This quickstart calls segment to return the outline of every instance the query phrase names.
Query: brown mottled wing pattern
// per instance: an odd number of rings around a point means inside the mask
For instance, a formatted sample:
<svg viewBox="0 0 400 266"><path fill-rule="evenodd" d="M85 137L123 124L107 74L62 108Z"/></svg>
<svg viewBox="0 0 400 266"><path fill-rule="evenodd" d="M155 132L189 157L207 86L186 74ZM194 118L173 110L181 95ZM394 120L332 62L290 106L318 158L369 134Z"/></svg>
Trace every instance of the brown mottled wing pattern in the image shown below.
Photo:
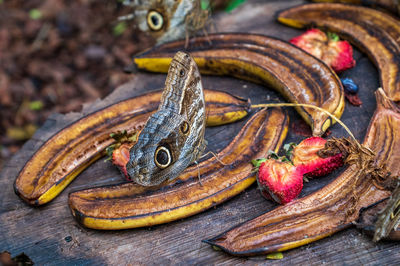
<svg viewBox="0 0 400 266"><path fill-rule="evenodd" d="M142 185L147 186L157 185L164 181L176 178L186 167L197 159L205 149L204 130L205 132L205 104L200 75L196 64L189 54L178 52L172 60L161 99L161 103L157 112L150 117L138 138L138 142L130 151L130 160L127 165L128 174L132 180Z"/></svg>
<svg viewBox="0 0 400 266"><path fill-rule="evenodd" d="M133 7L133 13L124 19L134 19L140 30L149 34L157 40L157 44L159 44L183 38L188 35L191 35L197 31L204 28L206 23L208 20L208 11L202 9L200 0L125 0L124 4Z"/></svg>

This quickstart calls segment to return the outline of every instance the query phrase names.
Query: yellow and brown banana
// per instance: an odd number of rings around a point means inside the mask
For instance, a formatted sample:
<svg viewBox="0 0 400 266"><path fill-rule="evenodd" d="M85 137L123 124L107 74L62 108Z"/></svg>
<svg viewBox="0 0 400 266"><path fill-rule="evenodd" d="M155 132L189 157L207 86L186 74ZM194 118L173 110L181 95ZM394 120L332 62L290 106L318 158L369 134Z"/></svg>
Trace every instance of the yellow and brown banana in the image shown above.
<svg viewBox="0 0 400 266"><path fill-rule="evenodd" d="M318 106L340 118L344 109L343 89L340 81L332 69L316 58L289 43L273 38L261 35L251 34L238 34L229 33L225 34L213 34L206 37L198 37L190 40L188 52L193 56L202 74L219 75L228 75L262 84L268 84L281 93L285 98L294 103L304 103ZM185 45L184 41L178 41L158 46L134 57L134 63L138 69L156 72L167 72L172 56ZM322 135L333 122L329 116L313 109L300 107L295 107L299 113L312 128L314 135Z"/></svg>
<svg viewBox="0 0 400 266"><path fill-rule="evenodd" d="M311 0L314 2L322 2L335 3L333 2L340 3L349 4L362 5L381 8L385 9L387 11L400 15L400 1L396 0L367 0L369 1L361 0Z"/></svg>
<svg viewBox="0 0 400 266"><path fill-rule="evenodd" d="M39 149L28 161L19 174L14 184L15 191L23 200L32 205L41 205L50 201L58 195L77 175L102 156L105 148L114 143L114 139L110 137L110 133L125 130L129 133L141 130L148 118L157 108L160 102L161 92L153 92L138 97L127 99L88 115L59 131L43 144ZM222 92L205 90L207 125L215 126L233 122L246 116L250 107L250 101Z"/></svg>
<svg viewBox="0 0 400 266"><path fill-rule="evenodd" d="M354 164L347 168L344 172L328 185L317 191L307 196L275 209L254 219L240 225L224 233L205 242L220 248L232 255L247 256L287 250L312 242L330 235L351 225L358 218L360 209L385 198L390 195L390 191L385 190L380 187L366 169ZM378 106L369 126L365 140L364 145L376 153L376 165L386 165L388 170L395 176L400 176L400 166L398 162L400 158L400 110L385 94L380 88L376 93Z"/></svg>
<svg viewBox="0 0 400 266"><path fill-rule="evenodd" d="M288 116L279 109L264 110L255 114L245 125L229 145L221 151L218 155L191 167L187 169L175 180L162 184L158 187L146 187L131 183L89 189L71 193L69 197L69 205L75 218L83 225L90 228L106 230L124 229L155 225L180 219L198 213L218 204L236 195L252 184L256 179L250 162L251 158L265 157L270 150L278 150L286 136L288 128Z"/></svg>
<svg viewBox="0 0 400 266"><path fill-rule="evenodd" d="M371 8L335 3L316 3L297 6L281 12L278 16L278 21L289 26L300 28L307 26L315 26L324 28L337 33L368 54L379 70L380 76L380 81L385 92L394 101L400 101L400 20L390 15Z"/></svg>

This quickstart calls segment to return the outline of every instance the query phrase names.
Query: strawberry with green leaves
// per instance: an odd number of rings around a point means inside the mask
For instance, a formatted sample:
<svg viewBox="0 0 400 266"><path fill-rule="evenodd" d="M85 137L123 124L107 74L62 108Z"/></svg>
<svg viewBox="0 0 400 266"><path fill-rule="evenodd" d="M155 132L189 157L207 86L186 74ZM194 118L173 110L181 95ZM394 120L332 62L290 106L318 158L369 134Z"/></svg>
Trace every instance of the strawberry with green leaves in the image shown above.
<svg viewBox="0 0 400 266"><path fill-rule="evenodd" d="M263 196L276 202L282 204L288 203L297 197L302 191L304 175L311 177L316 177L326 175L330 173L334 170L343 165L343 157L341 152L322 157L319 155L319 151L323 150L327 141L320 137L311 137L302 141L297 145L293 143L288 144L284 147L287 152L288 157L291 161L284 156L280 157L272 152L267 159L257 159L252 161L253 165L258 169L257 180L258 185Z"/></svg>
<svg viewBox="0 0 400 266"><path fill-rule="evenodd" d="M284 204L288 203L297 197L301 192L303 185L303 175L300 169L291 164L286 158L278 158L270 155L268 159L253 160L253 164L258 168L257 182L263 196L273 200L280 204Z"/></svg>
<svg viewBox="0 0 400 266"><path fill-rule="evenodd" d="M331 33L326 34L326 33L318 29L311 29L301 35L291 39L290 42L291 43L311 54L325 62L327 65L331 66L333 70L337 72L341 72L347 69L351 68L355 66L355 61L353 58L353 50L351 45L346 41L340 41L338 35Z"/></svg>
<svg viewBox="0 0 400 266"><path fill-rule="evenodd" d="M112 162L121 172L127 180L130 180L127 172L126 165L129 161L130 157L130 153L129 152L132 147L137 141L138 136L137 132L129 133L125 130L124 131L120 131L110 134L110 137L114 139L115 143L111 145L106 148L106 152L108 156L108 160L112 160Z"/></svg>

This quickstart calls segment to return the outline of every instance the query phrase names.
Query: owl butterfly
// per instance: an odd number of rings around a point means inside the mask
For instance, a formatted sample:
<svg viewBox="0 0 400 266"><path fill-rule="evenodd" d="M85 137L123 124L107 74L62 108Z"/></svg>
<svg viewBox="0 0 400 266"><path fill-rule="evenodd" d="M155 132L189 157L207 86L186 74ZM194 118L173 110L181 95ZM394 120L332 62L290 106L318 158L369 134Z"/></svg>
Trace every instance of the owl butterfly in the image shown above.
<svg viewBox="0 0 400 266"><path fill-rule="evenodd" d="M170 65L160 105L157 111L149 118L139 136L137 143L130 149L130 160L126 166L129 178L139 184L145 186L150 186L157 185L166 180L171 180L175 178L190 164L197 160L206 148L206 142L204 138L205 126L205 104L200 74L196 64L190 55L179 51L174 57Z"/></svg>
<svg viewBox="0 0 400 266"><path fill-rule="evenodd" d="M122 20L129 19L134 19L141 31L149 33L157 40L157 44L159 44L174 40L186 38L187 44L189 37L201 29L205 30L208 21L209 11L202 9L200 0L125 0L124 4L133 7L133 13L127 16L121 17Z"/></svg>

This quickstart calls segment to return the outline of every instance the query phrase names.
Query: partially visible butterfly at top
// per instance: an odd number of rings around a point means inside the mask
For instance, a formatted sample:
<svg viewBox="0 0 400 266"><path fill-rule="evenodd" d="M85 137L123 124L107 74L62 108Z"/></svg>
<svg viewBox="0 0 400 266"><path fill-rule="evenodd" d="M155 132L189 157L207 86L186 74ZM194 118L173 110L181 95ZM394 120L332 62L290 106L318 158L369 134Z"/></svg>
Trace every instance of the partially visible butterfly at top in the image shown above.
<svg viewBox="0 0 400 266"><path fill-rule="evenodd" d="M185 38L186 40L185 46L188 46L189 37L193 36L201 29L207 36L206 28L209 23L209 9L202 7L201 0L124 0L123 4L134 9L131 14L118 18L121 20L134 20L140 30L149 34L156 39L158 45L159 44Z"/></svg>

